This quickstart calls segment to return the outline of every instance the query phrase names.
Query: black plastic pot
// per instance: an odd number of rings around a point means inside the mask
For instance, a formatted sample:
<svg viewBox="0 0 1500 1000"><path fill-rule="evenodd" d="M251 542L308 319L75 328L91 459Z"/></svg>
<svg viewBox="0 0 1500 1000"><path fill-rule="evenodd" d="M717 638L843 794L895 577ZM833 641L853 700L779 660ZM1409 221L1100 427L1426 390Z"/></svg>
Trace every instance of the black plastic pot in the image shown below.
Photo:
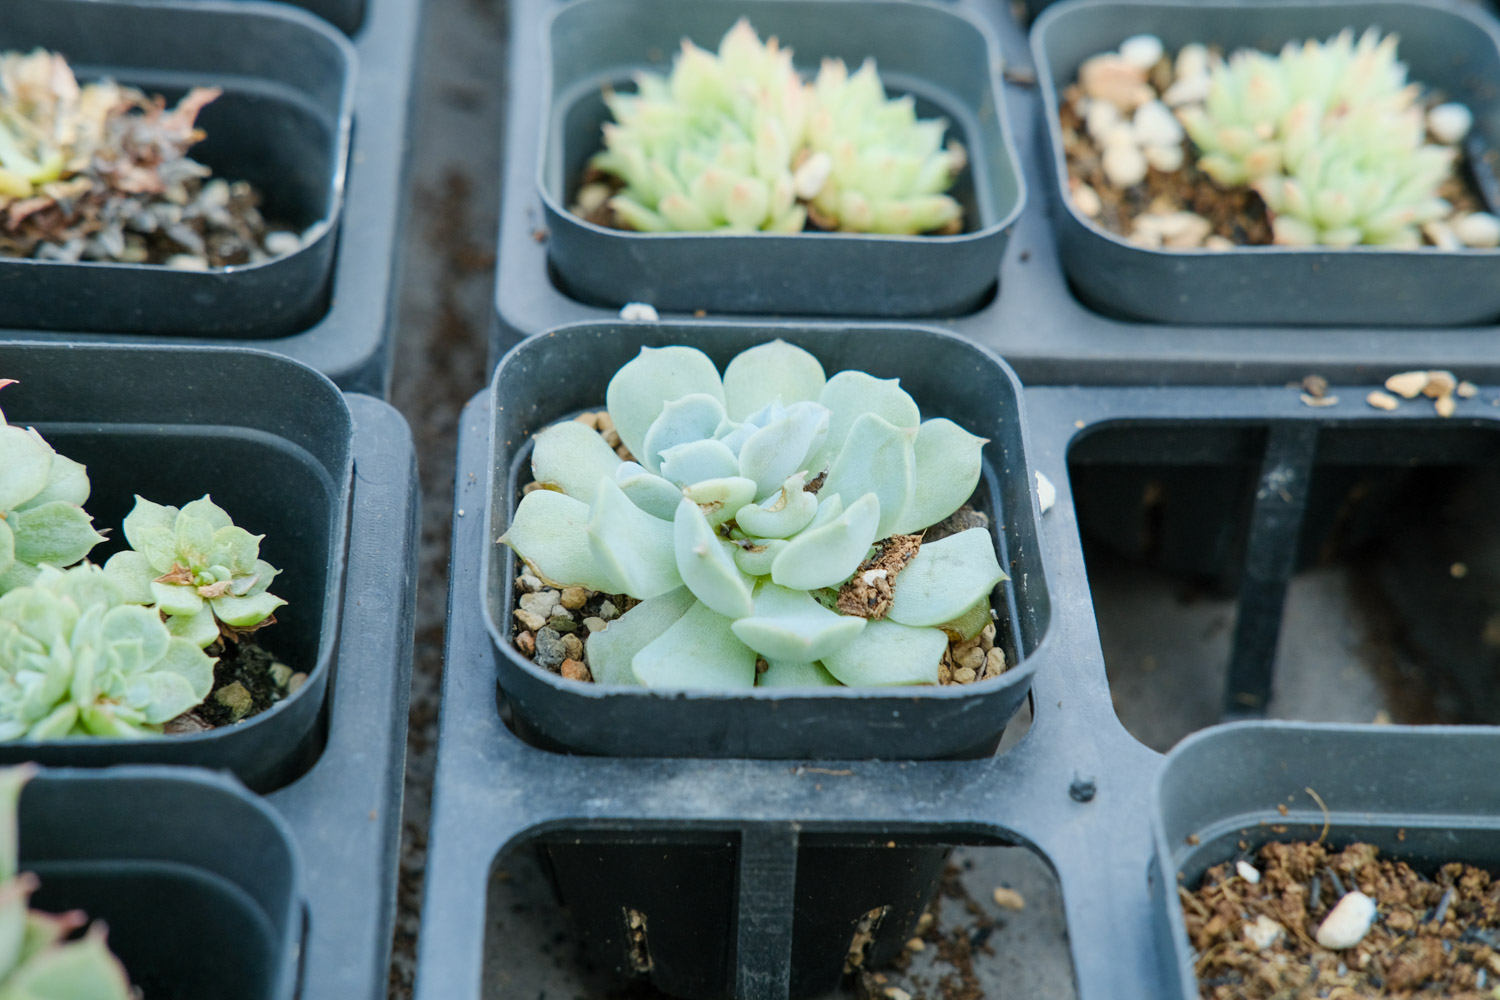
<svg viewBox="0 0 1500 1000"><path fill-rule="evenodd" d="M613 306L644 301L662 310L890 317L955 315L973 310L993 288L1011 227L1022 210L1024 187L993 72L997 49L986 27L962 8L896 0L746 0L732 9L685 0L653 0L625 5L603 0L585 0L553 8L543 26L542 74L549 97L540 152L540 189L550 234L548 250L558 285L574 298ZM641 234L609 229L585 221L568 210L587 161L600 147L600 124L609 119L600 87L629 85L632 72L665 61L685 37L711 49L741 15L763 36L774 35L795 51L802 71L815 71L821 57L841 57L853 68L872 55L892 91L917 95L919 114L946 117L972 161L952 193L965 206L966 231L958 235L907 237L827 233L775 234Z"/></svg>
<svg viewBox="0 0 1500 1000"><path fill-rule="evenodd" d="M1012 667L998 678L973 685L915 689L756 689L746 693L675 692L576 684L535 665L513 649L511 620L518 563L508 546L490 545L482 582L486 618L502 687L518 732L541 745L593 753L654 756L865 757L926 759L992 753L1007 722L1026 696L1052 611L1038 535L1018 383L1003 362L959 337L921 328L857 331L841 326L698 326L690 332L671 326L615 324L566 327L518 346L499 366L491 389L495 405L485 523L491 541L504 533L529 473L529 436L581 409L601 407L609 379L642 348L687 342L709 354L721 370L736 353L777 336L814 352L829 374L855 368L882 378L898 377L928 418L944 415L988 440L982 482L1002 568L1013 578L996 589L998 644Z"/></svg>
<svg viewBox="0 0 1500 1000"><path fill-rule="evenodd" d="M346 400L326 378L294 362L269 354L208 349L61 347L0 343L0 370L20 383L6 389L0 404L11 424L35 426L56 450L87 465L93 490L86 508L113 536L90 554L96 564L125 545L120 526L138 494L176 507L208 493L244 528L265 535L260 556L283 570L272 589L290 603L277 612L278 624L258 634L256 641L309 679L297 692L260 714L234 725L196 734L149 740L96 739L50 743L18 742L0 744L0 762L35 760L51 766L151 763L191 764L231 770L252 788L263 791L287 784L316 759L322 738L320 720L337 650L349 519L352 420Z"/></svg>
<svg viewBox="0 0 1500 1000"><path fill-rule="evenodd" d="M197 272L152 265L0 259L0 325L41 329L262 338L281 336L308 326L327 308L352 123L354 51L345 38L319 20L296 10L270 4L36 0L0 10L0 32L11 49L43 47L65 54L83 79L107 77L173 98L193 86L220 86L225 93L202 112L198 123L209 137L190 153L225 179L251 181L264 193L263 214L305 234L302 248L265 263Z"/></svg>
<svg viewBox="0 0 1500 1000"><path fill-rule="evenodd" d="M1317 840L1328 822L1328 841L1340 848L1354 842L1371 842L1385 855L1429 871L1456 859L1493 870L1500 867L1500 823L1489 765L1500 753L1500 732L1492 728L1447 729L1398 727L1323 726L1289 723L1247 723L1210 730L1184 740L1168 756L1156 782L1152 819L1156 843L1150 882L1166 999L1197 1000L1199 989L1176 886L1194 887L1208 868L1235 858L1245 844L1251 852L1270 840ZM1327 817L1306 790L1315 789L1328 805Z"/></svg>
<svg viewBox="0 0 1500 1000"><path fill-rule="evenodd" d="M48 913L79 909L108 926L108 943L129 972L133 984L153 1000L289 1000L298 995L304 921L301 863L289 828L277 813L233 781L193 769L128 767L103 770L42 770L23 790L19 814L20 870L35 872L42 884L31 905Z"/></svg>
<svg viewBox="0 0 1500 1000"><path fill-rule="evenodd" d="M1366 246L1340 250L1273 246L1228 250L1159 250L1139 247L1091 222L1067 199L1068 169L1062 145L1058 93L1077 80L1078 68L1087 57L1115 49L1124 39L1141 32L1159 35L1170 53L1193 41L1233 49L1249 46L1275 51L1288 41L1330 37L1345 28L1377 27L1400 36L1399 56L1410 68L1410 78L1471 107L1477 132L1491 148L1500 140L1500 37L1491 18L1459 6L1385 0L1322 3L1173 0L1070 0L1047 9L1031 32L1051 154L1050 182L1060 207L1054 216L1062 262L1076 293L1093 307L1130 319L1168 323L1405 326L1459 325L1492 322L1500 315L1500 249L1395 250Z"/></svg>

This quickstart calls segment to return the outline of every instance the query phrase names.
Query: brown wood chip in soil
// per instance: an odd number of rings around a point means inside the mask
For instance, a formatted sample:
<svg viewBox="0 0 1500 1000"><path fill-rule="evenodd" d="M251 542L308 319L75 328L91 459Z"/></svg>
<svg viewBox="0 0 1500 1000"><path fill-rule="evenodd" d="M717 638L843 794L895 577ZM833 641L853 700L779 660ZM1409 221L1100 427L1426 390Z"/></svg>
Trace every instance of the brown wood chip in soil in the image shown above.
<svg viewBox="0 0 1500 1000"><path fill-rule="evenodd" d="M1430 878L1401 862L1380 857L1377 847L1357 842L1338 852L1327 845L1301 842L1265 844L1252 861L1263 875L1256 885L1236 875L1233 861L1211 868L1196 891L1179 888L1189 939L1196 954L1195 967L1203 1000L1322 1000L1326 998L1454 998L1458 1000L1489 1000L1500 983L1500 886L1487 871L1462 863L1443 864ZM1334 952L1315 944L1318 927L1341 896L1335 882L1347 890L1359 889L1376 902L1379 916L1367 935L1353 948ZM1249 940L1245 930L1263 917L1282 928L1269 948L1261 949Z"/></svg>

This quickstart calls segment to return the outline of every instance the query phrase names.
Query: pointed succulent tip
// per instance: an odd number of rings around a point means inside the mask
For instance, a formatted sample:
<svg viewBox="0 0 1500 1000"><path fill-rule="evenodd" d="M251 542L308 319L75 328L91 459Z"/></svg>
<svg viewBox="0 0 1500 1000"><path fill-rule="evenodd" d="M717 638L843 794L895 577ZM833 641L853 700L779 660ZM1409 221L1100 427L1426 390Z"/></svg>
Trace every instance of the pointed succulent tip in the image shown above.
<svg viewBox="0 0 1500 1000"><path fill-rule="evenodd" d="M17 380L0 378L0 390L10 385L17 384Z"/></svg>

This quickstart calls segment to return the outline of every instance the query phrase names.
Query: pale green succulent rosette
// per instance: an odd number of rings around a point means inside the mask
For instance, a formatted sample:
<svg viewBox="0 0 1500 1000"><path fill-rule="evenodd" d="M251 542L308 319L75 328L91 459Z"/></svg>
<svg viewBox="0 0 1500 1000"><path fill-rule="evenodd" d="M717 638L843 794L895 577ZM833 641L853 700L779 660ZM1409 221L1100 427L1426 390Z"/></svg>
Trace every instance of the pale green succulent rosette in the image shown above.
<svg viewBox="0 0 1500 1000"><path fill-rule="evenodd" d="M86 920L77 912L56 915L29 910L29 900L40 884L33 874L18 872L18 803L23 786L35 773L31 765L0 769L0 863L0 996L8 1000L130 1000L134 996L124 967L107 947L105 928L95 923L80 939L74 936Z"/></svg>
<svg viewBox="0 0 1500 1000"><path fill-rule="evenodd" d="M890 583L896 597L879 619L840 613L838 595L884 539L919 531L948 517L972 495L980 475L984 441L943 418L921 421L916 403L893 381L847 370L828 379L815 356L778 340L742 352L721 375L706 354L689 347L646 348L611 379L605 401L621 441L638 461L623 461L595 432L569 420L536 434L531 469L541 488L524 495L504 538L533 572L550 585L626 594L642 602L587 640L589 666L597 682L667 688L724 689L776 686L935 684L950 634L976 635L990 620L989 594L1004 577L987 531L977 528L923 546ZM756 675L758 657L771 667Z"/></svg>
<svg viewBox="0 0 1500 1000"><path fill-rule="evenodd" d="M0 594L35 581L39 565L69 566L82 560L103 538L92 526L92 518L82 509L91 489L84 466L58 454L34 429L9 426L0 412ZM0 380L0 388L9 383Z"/></svg>
<svg viewBox="0 0 1500 1000"><path fill-rule="evenodd" d="M34 584L10 591L0 599L0 740L47 740L90 736L132 738L160 734L162 724L201 704L212 688L214 660L189 640L172 635L155 610L128 602L118 586L98 567L86 564L65 571L43 566Z"/></svg>
<svg viewBox="0 0 1500 1000"><path fill-rule="evenodd" d="M279 571L258 556L262 535L255 535L234 525L229 515L206 496L180 508L156 504L137 495L135 507L123 522L124 533L132 549L111 556L104 570L130 602L155 606L165 615L172 634L185 637L204 648L220 637L219 623L245 631L262 625L285 601L266 590Z"/></svg>
<svg viewBox="0 0 1500 1000"><path fill-rule="evenodd" d="M604 127L605 150L593 158L593 166L624 181L625 186L609 204L631 228L644 232L739 230L800 231L805 224L805 210L797 203L793 188L792 157L803 141L806 118L806 86L792 67L790 51L779 48L774 38L764 45L743 19L724 36L716 56L685 40L669 76L638 73L636 93L608 93L605 98L615 120Z"/></svg>
<svg viewBox="0 0 1500 1000"><path fill-rule="evenodd" d="M872 58L851 76L842 60L825 60L813 87L813 106L808 129L811 156L798 171L799 194L812 202L817 220L845 231L911 235L944 229L962 219L962 207L946 193L966 164L968 155L958 143L943 144L948 124L943 119L918 120L912 96L888 100Z"/></svg>
<svg viewBox="0 0 1500 1000"><path fill-rule="evenodd" d="M1406 248L1421 246L1420 225L1444 217L1450 208L1437 192L1452 170L1453 150L1428 144L1418 86L1407 84L1407 68L1396 59L1397 37L1370 29L1356 41L1348 29L1326 42L1289 43L1277 57L1246 49L1212 65L1210 92L1202 108L1183 108L1178 114L1199 152L1198 167L1224 186L1253 186L1270 211L1275 243L1286 245L1351 246L1361 244Z"/></svg>

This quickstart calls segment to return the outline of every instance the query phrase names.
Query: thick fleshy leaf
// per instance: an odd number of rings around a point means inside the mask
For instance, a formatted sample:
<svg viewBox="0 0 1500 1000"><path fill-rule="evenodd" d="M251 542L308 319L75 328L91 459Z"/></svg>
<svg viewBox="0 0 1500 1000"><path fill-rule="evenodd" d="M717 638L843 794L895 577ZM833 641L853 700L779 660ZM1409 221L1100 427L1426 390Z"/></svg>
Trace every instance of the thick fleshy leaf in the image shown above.
<svg viewBox="0 0 1500 1000"><path fill-rule="evenodd" d="M914 494L916 466L912 444L916 431L898 427L875 414L866 412L855 421L838 456L832 464L819 495L839 494L846 502L873 493L879 504L880 514L875 538L887 538L900 521Z"/></svg>
<svg viewBox="0 0 1500 1000"><path fill-rule="evenodd" d="M837 585L848 579L863 560L877 537L876 530L879 517L879 504L873 494L866 494L844 509L840 515L825 525L805 530L789 541L773 562L772 577L774 583L795 590L809 590Z"/></svg>
<svg viewBox="0 0 1500 1000"><path fill-rule="evenodd" d="M826 381L821 363L809 352L778 339L746 350L737 355L725 369L723 380L727 412L730 419L740 421L774 400L788 406L799 401L817 401Z"/></svg>
<svg viewBox="0 0 1500 1000"><path fill-rule="evenodd" d="M185 707L175 707L171 704L163 704L147 711L147 721L153 723L164 722L202 702L212 690L215 658L207 656L197 645L185 638L173 637L169 642L167 650L152 672L170 674L186 680L191 700ZM172 714L158 718L160 713L170 710Z"/></svg>
<svg viewBox="0 0 1500 1000"><path fill-rule="evenodd" d="M0 429L0 512L14 510L40 493L47 485L54 453L51 447L33 430L3 425Z"/></svg>
<svg viewBox="0 0 1500 1000"><path fill-rule="evenodd" d="M986 594L958 616L937 626L952 638L962 641L969 640L980 634L984 628L995 620L991 610L990 595Z"/></svg>
<svg viewBox="0 0 1500 1000"><path fill-rule="evenodd" d="M195 699L190 685L187 679L175 673L162 671L146 671L130 676L124 684L124 694L128 704L140 711L148 724L158 725L178 716L200 703L202 699Z"/></svg>
<svg viewBox="0 0 1500 1000"><path fill-rule="evenodd" d="M775 659L799 662L814 662L851 641L865 627L866 619L840 615L824 607L805 591L787 589L773 584L761 584L755 594L753 615L735 622L732 629L737 637L769 661Z"/></svg>
<svg viewBox="0 0 1500 1000"><path fill-rule="evenodd" d="M671 520L682 497L681 488L663 478L648 471L635 462L623 462L615 471L615 481L625 495L638 507L650 515L665 520Z"/></svg>
<svg viewBox="0 0 1500 1000"><path fill-rule="evenodd" d="M586 652L589 669L596 684L641 685L631 667L635 655L662 634L697 601L692 592L684 586L673 591L641 602L599 631L589 635L586 641Z"/></svg>
<svg viewBox="0 0 1500 1000"><path fill-rule="evenodd" d="M858 636L823 659L822 663L832 675L844 684L852 687L933 684L938 683L938 667L948 644L947 636L936 628L916 628L885 620L870 622Z"/></svg>
<svg viewBox="0 0 1500 1000"><path fill-rule="evenodd" d="M175 547L179 563L195 570L206 568L214 563L214 537L215 525L207 519L193 515L185 510L179 513L175 523Z"/></svg>
<svg viewBox="0 0 1500 1000"><path fill-rule="evenodd" d="M732 518L735 513L754 498L755 486L753 481L737 476L708 480L692 484L682 490L682 495L698 504L711 525L717 526Z"/></svg>
<svg viewBox="0 0 1500 1000"><path fill-rule="evenodd" d="M619 581L619 591L642 600L675 590L682 585L672 547L672 523L648 515L632 503L611 479L602 479L599 483L588 527L588 545L595 558L610 577Z"/></svg>
<svg viewBox="0 0 1500 1000"><path fill-rule="evenodd" d="M124 967L106 946L102 926L96 924L97 930L92 930L81 939L44 950L11 974L5 984L6 995L21 1000L130 1000L132 992Z"/></svg>
<svg viewBox="0 0 1500 1000"><path fill-rule="evenodd" d="M764 577L770 575L775 558L788 543L783 539L748 538L735 543L732 552L736 566L749 577Z"/></svg>
<svg viewBox="0 0 1500 1000"><path fill-rule="evenodd" d="M228 513L212 501L210 495L206 495L183 506L180 514L206 522L212 530L216 531L220 529L233 526L233 522Z"/></svg>
<svg viewBox="0 0 1500 1000"><path fill-rule="evenodd" d="M151 665L157 663L166 653L171 637L157 612L151 609L136 605L125 605L112 608L104 614L101 624L101 634L104 641L111 645L121 642L132 643L138 646L140 664Z"/></svg>
<svg viewBox="0 0 1500 1000"><path fill-rule="evenodd" d="M958 618L977 601L989 594L997 583L1007 578L999 565L990 534L986 529L976 527L921 546L917 554L898 575L894 583L895 597L888 616L891 620L913 626L936 626Z"/></svg>
<svg viewBox="0 0 1500 1000"><path fill-rule="evenodd" d="M136 495L135 506L123 521L123 531L132 549L145 555L152 568L156 570L158 575L171 571L176 551L176 525L177 511L173 508L155 503Z"/></svg>
<svg viewBox="0 0 1500 1000"><path fill-rule="evenodd" d="M768 668L757 675L756 686L763 687L797 688L841 686L838 680L831 675L821 664L767 659Z"/></svg>
<svg viewBox="0 0 1500 1000"><path fill-rule="evenodd" d="M714 439L716 431L725 418L724 406L720 399L708 394L694 393L666 403L661 412L646 433L642 450L634 453L641 464L651 472L661 472L661 454L672 448L694 442Z"/></svg>
<svg viewBox="0 0 1500 1000"><path fill-rule="evenodd" d="M643 348L638 356L620 368L611 380L606 393L607 408L622 441L633 455L640 455L646 433L661 411L665 403L693 393L705 393L723 401L723 388L717 369L707 355L693 348L681 346L658 348Z"/></svg>
<svg viewBox="0 0 1500 1000"><path fill-rule="evenodd" d="M20 587L29 586L34 582L37 576L37 569L21 562L16 562L3 572L0 572L0 595Z"/></svg>
<svg viewBox="0 0 1500 1000"><path fill-rule="evenodd" d="M7 520L0 518L0 576L9 570L14 561L14 535Z"/></svg>
<svg viewBox="0 0 1500 1000"><path fill-rule="evenodd" d="M206 605L194 616L172 616L167 618L165 624L170 635L186 639L199 648L205 648L221 637L213 607Z"/></svg>
<svg viewBox="0 0 1500 1000"><path fill-rule="evenodd" d="M793 473L806 469L807 456L819 447L828 427L829 414L825 407L811 402L800 402L787 407L782 417L769 423L746 440L739 452L739 475L756 481L758 497L764 497L776 490Z"/></svg>
<svg viewBox="0 0 1500 1000"><path fill-rule="evenodd" d="M718 440L706 439L674 446L663 454L659 472L665 479L684 487L707 480L739 476L739 462L733 451Z"/></svg>
<svg viewBox="0 0 1500 1000"><path fill-rule="evenodd" d="M104 574L118 588L123 600L128 603L146 605L155 603L155 598L151 584L158 575L142 553L132 550L126 550L111 556L104 566Z"/></svg>
<svg viewBox="0 0 1500 1000"><path fill-rule="evenodd" d="M725 690L754 687L756 654L736 639L730 629L731 621L698 601L663 633L635 655L632 666L637 679L645 686L653 688Z"/></svg>
<svg viewBox="0 0 1500 1000"><path fill-rule="evenodd" d="M896 427L914 429L920 424L920 413L914 401L899 387L899 379L882 380L859 371L843 371L829 379L819 397L819 402L831 411L829 429L822 448L810 461L809 471L814 475L830 465L843 449L846 437L857 419L865 413L874 413Z"/></svg>
<svg viewBox="0 0 1500 1000"><path fill-rule="evenodd" d="M152 602L166 615L193 615L198 613L204 605L203 599L192 585L170 584L152 582L150 586L153 598Z"/></svg>
<svg viewBox="0 0 1500 1000"><path fill-rule="evenodd" d="M576 585L606 593L620 593L623 587L606 566L595 556L589 543L588 527L591 512L588 505L563 494L547 490L536 490L523 496L507 532L499 540L512 548L532 572L549 585L560 588Z"/></svg>
<svg viewBox="0 0 1500 1000"><path fill-rule="evenodd" d="M596 430L576 421L566 421L545 428L535 435L531 464L534 480L545 487L554 488L585 503L592 503L599 480L604 477L613 478L622 461Z"/></svg>
<svg viewBox="0 0 1500 1000"><path fill-rule="evenodd" d="M34 565L45 563L61 568L67 567L82 560L104 538L92 528L92 519L81 507L59 500L13 513L9 521L15 533L14 555L17 560Z"/></svg>
<svg viewBox="0 0 1500 1000"><path fill-rule="evenodd" d="M912 500L893 529L893 534L911 534L942 521L961 507L975 491L981 473L984 439L970 433L948 419L936 418L922 422L914 443L915 463L915 488Z"/></svg>
<svg viewBox="0 0 1500 1000"><path fill-rule="evenodd" d="M764 504L747 504L736 512L734 518L741 530L750 535L765 538L788 538L809 525L818 510L818 497L804 489L806 477L803 472L785 479L782 489Z"/></svg>
<svg viewBox="0 0 1500 1000"><path fill-rule="evenodd" d="M38 494L19 506L17 510L26 510L59 500L80 507L88 498L91 489L85 466L62 455L53 454L50 472L46 484Z"/></svg>
<svg viewBox="0 0 1500 1000"><path fill-rule="evenodd" d="M35 723L26 731L25 736L28 740L47 741L61 739L71 734L78 722L79 713L78 706L71 701L63 704Z"/></svg>
<svg viewBox="0 0 1500 1000"><path fill-rule="evenodd" d="M820 493L817 495L819 503L814 517L805 530L810 530L830 523L843 514L844 506L842 499L836 494L826 496Z"/></svg>
<svg viewBox="0 0 1500 1000"><path fill-rule="evenodd" d="M751 615L754 607L749 583L736 565L732 554L733 544L721 540L698 505L685 497L679 505L674 524L674 549L677 568L682 580L700 601L720 614L735 619Z"/></svg>
<svg viewBox="0 0 1500 1000"><path fill-rule="evenodd" d="M146 725L141 713L126 705L103 702L81 706L73 733L79 735L90 735L107 738L132 739L143 739L160 734L160 727Z"/></svg>
<svg viewBox="0 0 1500 1000"><path fill-rule="evenodd" d="M218 619L229 625L242 628L248 628L259 624L288 602L266 591L252 596L238 597L228 595L212 599L209 603Z"/></svg>

